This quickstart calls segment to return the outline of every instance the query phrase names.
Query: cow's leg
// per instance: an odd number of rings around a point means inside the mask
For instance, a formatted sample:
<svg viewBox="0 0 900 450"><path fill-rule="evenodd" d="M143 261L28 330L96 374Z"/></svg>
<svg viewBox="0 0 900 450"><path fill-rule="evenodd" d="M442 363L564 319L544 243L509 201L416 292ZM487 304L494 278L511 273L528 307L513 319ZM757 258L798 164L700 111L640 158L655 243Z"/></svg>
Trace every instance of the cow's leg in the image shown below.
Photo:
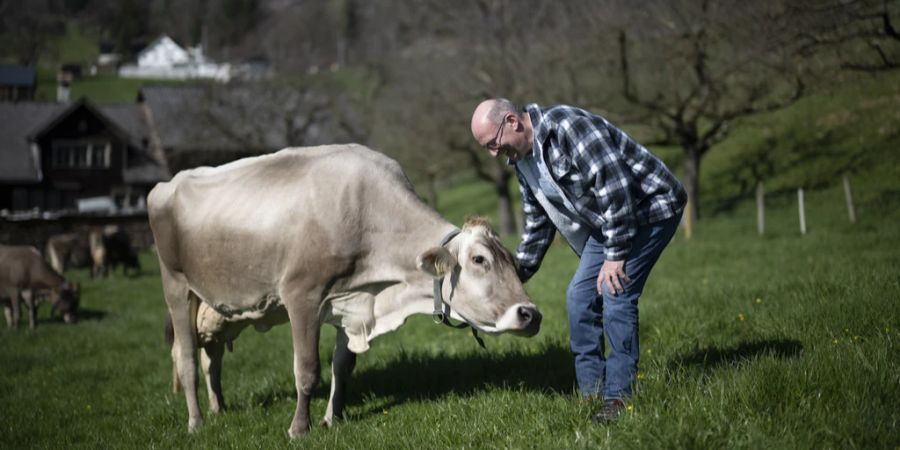
<svg viewBox="0 0 900 450"><path fill-rule="evenodd" d="M184 390L189 417L188 426L188 432L196 431L202 424L202 417L197 396L197 386L196 353L197 349L196 324L196 303L189 294L189 289L183 274L171 271L161 262L160 267L163 288L169 312L172 319L174 335L174 342L172 348L172 356L181 386Z"/></svg>
<svg viewBox="0 0 900 450"><path fill-rule="evenodd" d="M0 301L3 305L5 318L6 318L7 325L10 329L14 328L14 324L12 311L12 307L13 303L17 301L17 291L14 289L8 289L4 291L0 290ZM3 299L8 297L9 303L6 303Z"/></svg>
<svg viewBox="0 0 900 450"><path fill-rule="evenodd" d="M18 289L13 288L8 290L8 294L10 301L10 311L7 317L7 321L11 329L18 329L19 322L20 318L20 293Z"/></svg>
<svg viewBox="0 0 900 450"><path fill-rule="evenodd" d="M22 290L21 295L29 311L29 325L30 329L36 329L37 309L37 294L34 290L30 289Z"/></svg>
<svg viewBox="0 0 900 450"><path fill-rule="evenodd" d="M210 412L216 414L225 410L225 405L221 385L221 375L222 361L224 353L224 344L219 342L210 342L201 347L201 365L204 375L206 383L208 395Z"/></svg>
<svg viewBox="0 0 900 450"><path fill-rule="evenodd" d="M322 425L327 426L332 426L337 422L343 420L343 411L346 403L345 398L347 381L351 375L356 363L356 354L352 352L348 349L348 338L344 328L338 328L332 365L332 370L331 391L328 405Z"/></svg>
<svg viewBox="0 0 900 450"><path fill-rule="evenodd" d="M319 376L319 361L318 346L320 333L319 312L319 307L321 300L319 290L308 289L303 286L290 285L282 289L282 296L287 309L292 332L294 355L294 370L297 395L297 403L294 417L287 433L292 439L308 432L310 427L309 406L311 395Z"/></svg>

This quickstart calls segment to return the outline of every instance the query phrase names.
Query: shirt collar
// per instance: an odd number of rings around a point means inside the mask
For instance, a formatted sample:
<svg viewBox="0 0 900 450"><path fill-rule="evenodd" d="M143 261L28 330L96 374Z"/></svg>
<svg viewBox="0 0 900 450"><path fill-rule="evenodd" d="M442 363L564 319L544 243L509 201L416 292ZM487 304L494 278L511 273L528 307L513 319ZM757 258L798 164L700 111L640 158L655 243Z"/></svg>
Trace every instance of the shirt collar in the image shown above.
<svg viewBox="0 0 900 450"><path fill-rule="evenodd" d="M536 146L540 146L547 139L550 131L543 120L543 114L538 104L533 103L525 106L525 111L529 113L531 120L533 131L533 141Z"/></svg>
<svg viewBox="0 0 900 450"><path fill-rule="evenodd" d="M537 154L541 150L538 150L546 139L550 132L544 128L543 115L539 106L535 102L524 106L524 112L528 113L531 120L533 131L533 140L532 153L519 161L525 161ZM507 166L514 166L517 164L508 159L507 160Z"/></svg>

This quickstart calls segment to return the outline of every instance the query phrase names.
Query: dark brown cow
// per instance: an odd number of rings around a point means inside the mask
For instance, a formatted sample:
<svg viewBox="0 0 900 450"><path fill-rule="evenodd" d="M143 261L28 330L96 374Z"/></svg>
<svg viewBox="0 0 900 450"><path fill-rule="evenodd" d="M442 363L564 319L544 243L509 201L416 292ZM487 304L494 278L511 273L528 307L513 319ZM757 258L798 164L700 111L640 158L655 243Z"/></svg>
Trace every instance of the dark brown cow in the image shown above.
<svg viewBox="0 0 900 450"><path fill-rule="evenodd" d="M54 311L61 314L67 323L75 322L79 299L80 289L78 285L69 283L46 262L36 248L28 246L8 246L0 245L0 301L4 306L7 323L10 328L17 328L20 316L19 302L24 301L29 309L29 325L33 330L36 326L37 305L40 294L49 291Z"/></svg>

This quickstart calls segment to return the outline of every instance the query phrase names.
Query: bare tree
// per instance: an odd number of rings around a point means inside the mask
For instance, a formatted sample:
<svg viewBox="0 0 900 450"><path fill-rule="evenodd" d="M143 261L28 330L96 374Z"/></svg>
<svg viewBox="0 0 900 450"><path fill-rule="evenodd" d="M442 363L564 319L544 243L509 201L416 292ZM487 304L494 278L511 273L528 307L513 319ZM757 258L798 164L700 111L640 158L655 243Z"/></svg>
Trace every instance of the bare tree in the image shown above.
<svg viewBox="0 0 900 450"><path fill-rule="evenodd" d="M0 50L7 55L12 56L19 65L33 66L37 64L40 57L50 49L51 38L63 34L65 29L64 23L53 3L46 0L40 0L25 2L19 2L7 0L0 0Z"/></svg>
<svg viewBox="0 0 900 450"><path fill-rule="evenodd" d="M807 54L826 53L832 58L837 59L841 68L854 71L875 72L900 69L900 32L898 28L900 20L900 4L887 0L832 0L830 1L802 1L794 5L797 15L813 16L820 19L812 26L805 29L801 36L803 44L801 50Z"/></svg>
<svg viewBox="0 0 900 450"><path fill-rule="evenodd" d="M650 8L629 17L626 28L619 28L618 34L621 89L624 97L660 134L644 144L676 145L682 148L685 186L690 200L690 218L697 220L699 208L699 178L702 158L729 133L731 123L742 117L780 109L798 100L804 92L804 84L796 53L792 17L780 2L714 2L700 1L654 2ZM639 35L629 30L647 30Z"/></svg>
<svg viewBox="0 0 900 450"><path fill-rule="evenodd" d="M465 168L493 186L498 199L499 229L504 234L516 233L516 219L510 189L513 170L502 160L492 159L471 137L469 119L478 101L493 97L507 97L517 101L560 101L572 94L572 84L557 80L568 75L565 55L574 39L561 38L565 30L574 32L570 18L576 14L575 8L569 5L537 0L520 1L502 0L468 0L450 3L437 0L412 3L400 20L403 33L414 36L390 63L392 79L402 92L399 96L406 102L406 108L395 108L396 113L428 118L438 124L425 135L430 136L431 158L414 164L428 173ZM430 126L419 122L411 122L415 127Z"/></svg>

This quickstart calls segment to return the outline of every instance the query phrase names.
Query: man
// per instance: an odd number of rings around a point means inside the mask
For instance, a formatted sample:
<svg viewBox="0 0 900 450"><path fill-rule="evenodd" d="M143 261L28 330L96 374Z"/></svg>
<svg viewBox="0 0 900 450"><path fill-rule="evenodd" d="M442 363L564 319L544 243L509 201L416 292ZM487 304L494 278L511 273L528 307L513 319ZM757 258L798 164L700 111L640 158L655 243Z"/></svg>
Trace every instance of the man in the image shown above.
<svg viewBox="0 0 900 450"><path fill-rule="evenodd" d="M676 231L687 197L682 185L658 158L600 116L569 106L542 107L531 103L520 111L507 99L491 99L480 103L474 111L471 124L473 137L495 157L503 155L514 165L522 194L525 223L524 233L516 253L520 277L524 283L536 272L558 229L581 259L566 293L571 348L575 358L576 377L580 392L587 397L604 396L603 405L593 420L605 424L615 419L631 396L639 358L638 327L638 300L651 269ZM605 354L604 331L610 345L609 356Z"/></svg>

